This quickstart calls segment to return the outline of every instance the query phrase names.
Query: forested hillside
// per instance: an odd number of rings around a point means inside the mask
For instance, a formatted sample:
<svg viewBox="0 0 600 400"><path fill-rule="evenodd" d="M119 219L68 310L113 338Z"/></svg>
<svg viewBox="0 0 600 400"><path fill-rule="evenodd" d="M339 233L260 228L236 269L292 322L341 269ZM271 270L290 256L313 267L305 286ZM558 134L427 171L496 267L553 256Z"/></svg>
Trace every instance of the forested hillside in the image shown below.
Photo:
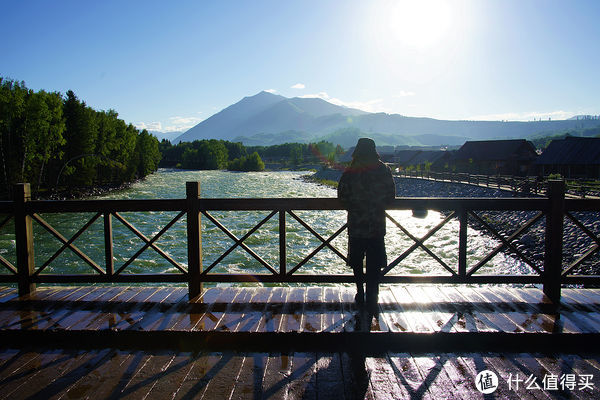
<svg viewBox="0 0 600 400"><path fill-rule="evenodd" d="M76 187L102 185L118 185L147 175L157 170L160 157L157 139L145 130L140 132L133 125L125 123L114 110L98 111L89 107L70 90L64 96L57 92L34 91L27 88L23 82L18 82L0 77L0 196L5 198L9 195L11 185L18 182L30 182L34 193L51 190L63 190Z"/></svg>
<svg viewBox="0 0 600 400"><path fill-rule="evenodd" d="M288 143L270 146L245 146L240 143L213 139L208 140L199 140L191 142L181 142L174 146L167 140L162 140L159 147L162 155L161 166L166 167L172 167L207 170L214 169L247 170L260 170L264 168L263 161L291 166L297 166L303 163L318 163L326 161L332 162L345 151L340 146L336 146L329 142L322 141L317 143Z"/></svg>

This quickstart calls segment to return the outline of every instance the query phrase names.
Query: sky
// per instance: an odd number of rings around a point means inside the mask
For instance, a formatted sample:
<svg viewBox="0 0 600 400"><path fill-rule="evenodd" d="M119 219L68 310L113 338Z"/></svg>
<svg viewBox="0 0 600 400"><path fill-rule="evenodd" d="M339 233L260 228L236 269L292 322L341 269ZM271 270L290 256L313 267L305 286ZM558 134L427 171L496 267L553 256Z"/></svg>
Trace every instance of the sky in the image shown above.
<svg viewBox="0 0 600 400"><path fill-rule="evenodd" d="M600 115L600 1L508 0L432 0L410 1L377 0L231 1L61 1L0 0L2 49L0 57L0 76L24 82L30 89L65 92L70 90L96 110L116 109L122 119L141 128L158 131L184 131L231 104L265 90L288 97L320 97L333 103L368 111L455 120L506 120L563 119L582 114Z"/></svg>

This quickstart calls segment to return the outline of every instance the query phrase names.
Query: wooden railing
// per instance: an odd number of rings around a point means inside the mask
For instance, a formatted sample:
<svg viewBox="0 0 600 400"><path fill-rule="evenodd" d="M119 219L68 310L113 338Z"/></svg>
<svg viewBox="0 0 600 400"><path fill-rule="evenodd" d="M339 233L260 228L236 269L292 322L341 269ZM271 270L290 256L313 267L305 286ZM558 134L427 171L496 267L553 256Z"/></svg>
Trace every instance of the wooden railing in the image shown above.
<svg viewBox="0 0 600 400"><path fill-rule="evenodd" d="M190 298L200 294L204 282L257 282L290 283L294 282L345 283L354 282L351 274L316 274L298 273L307 262L323 249L329 249L345 262L346 256L331 243L346 229L345 218L339 221L339 228L329 237L325 238L302 219L296 210L343 210L341 203L333 198L200 199L200 182L187 182L185 199L141 200L31 201L28 184L16 185L14 202L0 202L0 213L6 216L0 223L0 229L13 219L16 245L16 266L0 255L0 264L7 273L0 275L0 282L17 282L21 295L33 292L37 283L67 283L184 282L188 284ZM600 240L590 227L579 221L572 213L582 211L600 211L600 201L587 199L565 199L563 181L550 182L548 198L398 198L387 208L391 210L427 209L445 211L445 218L421 238L414 236L398 221L388 214L388 218L415 243L382 269L381 283L523 283L543 284L544 292L553 300L559 300L561 284L600 284L600 275L572 275L575 269L599 251ZM288 265L286 223L290 218L300 224L320 242L319 246L295 265ZM426 246L425 242L450 221L455 219L459 220L457 265L449 265ZM563 265L563 227L565 217L572 221L596 244L570 265ZM276 218L278 226L277 240L272 243L278 253L278 263L274 265L266 261L244 242L268 221ZM229 237L234 244L208 265L203 265L201 217L206 219ZM467 225L472 222L499 240L500 244L489 254L474 265L467 264ZM185 215L188 240L180 246L187 246L187 265L174 259L157 245L157 240ZM143 246L122 265L115 265L112 219L117 220L144 242ZM241 237L236 236L214 215L214 211L267 211L268 215ZM73 244L96 220L103 220L104 246L105 252L104 265L99 265ZM497 254L507 249L531 268L532 274L512 275L502 274L490 275L476 273ZM175 212L176 216L149 239L123 216L123 212L142 212L163 211ZM235 248L242 248L259 263L264 273L235 274L213 272L214 268ZM420 248L441 265L446 275L394 274L410 254ZM477 213L481 211L532 211L532 219L508 234L502 233ZM65 237L42 218L40 214L92 212L94 216L70 238ZM544 262L535 263L514 244L534 224L545 222ZM128 266L148 248L152 248L176 269L177 273L127 273ZM89 265L91 274L61 274L43 273L46 267L67 248ZM35 265L33 222L37 223L62 243L60 249L46 261Z"/></svg>
<svg viewBox="0 0 600 400"><path fill-rule="evenodd" d="M461 183L500 189L509 191L523 195L535 194L536 195L545 195L548 184L548 180L539 178L532 176L488 175L483 175L466 173L448 172L437 172L421 170L403 170L396 173L398 177L418 178L446 182ZM570 179L566 181L566 193L568 197L575 198L584 198L589 197L596 198L600 197L600 182L587 179Z"/></svg>

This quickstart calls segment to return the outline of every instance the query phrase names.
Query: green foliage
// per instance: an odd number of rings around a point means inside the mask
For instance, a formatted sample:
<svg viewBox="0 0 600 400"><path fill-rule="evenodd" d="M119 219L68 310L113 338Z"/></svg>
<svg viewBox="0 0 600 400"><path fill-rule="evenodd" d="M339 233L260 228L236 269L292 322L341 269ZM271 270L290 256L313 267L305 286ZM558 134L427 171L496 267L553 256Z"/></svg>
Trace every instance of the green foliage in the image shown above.
<svg viewBox="0 0 600 400"><path fill-rule="evenodd" d="M138 177L143 177L156 170L160 156L157 139L146 132L139 133L136 128L117 118L118 114L114 110L96 111L89 107L70 90L64 98L59 92L48 93L42 90L36 92L26 88L25 84L0 77L0 168L1 196L7 196L10 186L17 182L31 182L34 192L55 188L57 184L64 187L110 183L120 184Z"/></svg>
<svg viewBox="0 0 600 400"><path fill-rule="evenodd" d="M261 171L265 169L265 165L257 152L253 152L252 154L247 157L243 157L237 158L229 162L228 169L234 171Z"/></svg>
<svg viewBox="0 0 600 400"><path fill-rule="evenodd" d="M164 167L178 167L193 169L227 169L239 171L247 170L239 166L242 159L251 160L254 152L260 161L256 161L254 166L250 170L264 170L264 161L286 163L296 166L305 162L317 163L322 162L332 162L345 152L342 147L324 141L313 144L288 143L270 146L251 146L247 147L240 143L218 140L200 140L192 142L183 142L173 146L169 141L163 140L159 145L159 150L162 156L160 165Z"/></svg>

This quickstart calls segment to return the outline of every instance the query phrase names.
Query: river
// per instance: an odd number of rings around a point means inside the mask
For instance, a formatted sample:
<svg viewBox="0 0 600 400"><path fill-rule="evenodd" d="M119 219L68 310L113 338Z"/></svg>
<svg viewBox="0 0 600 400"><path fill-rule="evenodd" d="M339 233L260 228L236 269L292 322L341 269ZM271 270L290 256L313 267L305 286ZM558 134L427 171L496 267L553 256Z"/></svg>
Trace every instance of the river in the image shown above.
<svg viewBox="0 0 600 400"><path fill-rule="evenodd" d="M201 181L201 196L205 198L301 197L336 197L335 189L305 181L301 177L309 172L295 171L279 171L238 173L222 171L194 171L163 169L126 189L94 197L98 199L168 199L185 197L185 181ZM321 243L292 218L287 218L287 260L289 270ZM458 221L454 218L425 243L434 253L454 269L458 262ZM244 242L265 260L277 268L279 261L277 233L278 221L275 216ZM206 218L202 219L203 265L209 266L233 242ZM157 245L183 266L187 263L185 216L173 226L157 241ZM116 270L145 244L113 217L115 266ZM397 274L448 274L439 263L421 249L417 249L390 273ZM298 211L298 215L323 236L327 238L342 226L346 217L345 211ZM75 245L102 267L104 264L103 223L100 218L75 241ZM256 260L239 247L219 263L213 272L246 273L269 273ZM122 213L123 217L150 238L155 234L177 214L173 212L148 212L144 213ZM217 212L211 213L237 236L241 237L269 212L238 212ZM322 251L300 269L298 273L351 273L350 268L328 248ZM416 237L421 237L444 218L439 212L430 211L425 218L415 218L410 211L390 211L391 215ZM125 273L169 273L178 271L152 249L148 249L126 269ZM44 273L93 273L91 267L67 249L44 269ZM42 217L69 239L94 213L81 214L47 214ZM499 242L468 228L467 260L469 265L473 265L493 249ZM62 245L34 221L36 267L40 266ZM530 273L528 268L510 256L500 252L479 273ZM388 221L386 241L389 261L393 260L414 242ZM0 232L0 254L14 263L14 238L10 224ZM332 242L344 254L347 249L345 232Z"/></svg>

